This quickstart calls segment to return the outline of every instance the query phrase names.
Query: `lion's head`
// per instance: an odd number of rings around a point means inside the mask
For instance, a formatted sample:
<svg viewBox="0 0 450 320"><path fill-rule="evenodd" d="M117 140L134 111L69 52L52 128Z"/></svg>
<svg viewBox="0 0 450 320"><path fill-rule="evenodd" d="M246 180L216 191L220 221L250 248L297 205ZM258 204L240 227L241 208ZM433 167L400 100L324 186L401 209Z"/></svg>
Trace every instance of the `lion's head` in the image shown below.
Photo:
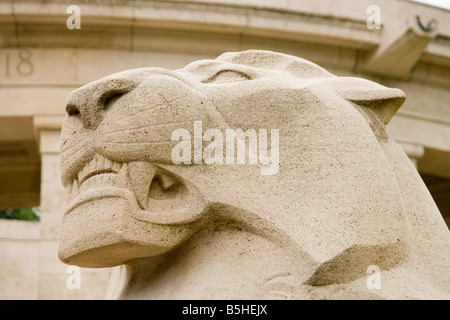
<svg viewBox="0 0 450 320"><path fill-rule="evenodd" d="M89 267L105 267L117 265L133 259L164 254L193 235L224 208L250 213L286 234L316 261L325 265L337 257L343 261L351 256L362 256L358 262L391 266L409 255L410 225L402 191L398 186L399 172L393 164L401 153L386 134L385 126L406 98L401 90L388 88L367 80L332 75L322 68L301 58L273 52L251 50L237 53L226 53L213 60L200 60L174 71L158 68L133 69L108 76L77 89L69 95L61 141L61 163L62 181L67 191L67 207L63 220L59 256L66 263ZM170 154L178 142L172 139L173 130L185 129L194 134L193 121L201 121L204 129L279 129L279 173L262 177L259 170L262 165L193 164L174 164ZM316 274L309 281L329 281ZM237 214L233 219L245 222L245 214ZM351 269L361 273L357 266L346 266ZM327 269L331 278L339 276ZM270 228L259 232L270 234Z"/></svg>

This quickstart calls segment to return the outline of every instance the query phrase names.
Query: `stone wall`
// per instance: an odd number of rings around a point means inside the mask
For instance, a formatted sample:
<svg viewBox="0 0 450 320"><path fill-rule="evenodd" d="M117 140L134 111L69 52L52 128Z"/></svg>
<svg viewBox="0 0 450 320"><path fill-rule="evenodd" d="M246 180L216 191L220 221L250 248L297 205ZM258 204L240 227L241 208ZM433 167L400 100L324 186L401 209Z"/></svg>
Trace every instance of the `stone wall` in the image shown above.
<svg viewBox="0 0 450 320"><path fill-rule="evenodd" d="M39 270L39 250L40 228L40 223L34 222L0 219L0 295L0 299L38 299Z"/></svg>

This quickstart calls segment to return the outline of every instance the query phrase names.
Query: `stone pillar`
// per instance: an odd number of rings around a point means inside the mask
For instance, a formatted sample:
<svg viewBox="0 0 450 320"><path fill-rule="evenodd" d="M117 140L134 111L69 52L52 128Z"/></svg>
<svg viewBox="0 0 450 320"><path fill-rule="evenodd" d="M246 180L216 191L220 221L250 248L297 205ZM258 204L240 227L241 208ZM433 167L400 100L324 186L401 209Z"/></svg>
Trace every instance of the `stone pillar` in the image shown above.
<svg viewBox="0 0 450 320"><path fill-rule="evenodd" d="M57 257L60 227L65 204L65 198L64 189L60 181L59 158L59 146L60 132L63 116L34 116L34 124L39 143L41 158L41 217L40 240L38 299L101 299L105 297L110 273L109 269L88 269L68 266L61 262Z"/></svg>

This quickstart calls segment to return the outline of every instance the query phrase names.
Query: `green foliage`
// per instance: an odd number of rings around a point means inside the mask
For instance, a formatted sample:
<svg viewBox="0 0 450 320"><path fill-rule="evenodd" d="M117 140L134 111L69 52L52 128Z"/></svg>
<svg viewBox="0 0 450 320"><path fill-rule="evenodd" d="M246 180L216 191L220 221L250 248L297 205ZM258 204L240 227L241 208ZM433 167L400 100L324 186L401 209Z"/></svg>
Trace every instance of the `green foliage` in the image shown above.
<svg viewBox="0 0 450 320"><path fill-rule="evenodd" d="M23 220L28 221L40 221L40 207L35 207L31 208L23 208L13 209L11 208L3 210L0 210L0 218L7 219Z"/></svg>

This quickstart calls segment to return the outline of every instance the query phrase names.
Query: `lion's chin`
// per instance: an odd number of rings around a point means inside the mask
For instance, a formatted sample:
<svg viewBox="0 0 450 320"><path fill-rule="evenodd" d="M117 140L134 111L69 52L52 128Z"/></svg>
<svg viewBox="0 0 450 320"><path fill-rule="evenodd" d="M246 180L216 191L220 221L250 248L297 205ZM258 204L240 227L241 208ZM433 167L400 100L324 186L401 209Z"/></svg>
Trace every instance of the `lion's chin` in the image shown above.
<svg viewBox="0 0 450 320"><path fill-rule="evenodd" d="M151 212L146 212L140 209L132 192L124 189L109 187L110 188L95 189L78 197L71 205L63 216L62 229L58 255L60 260L68 264L93 268L117 266L134 259L159 255L166 253L193 234L197 228L196 222L189 224L166 224L150 223L144 219L137 219L136 215L143 217L151 216Z"/></svg>

